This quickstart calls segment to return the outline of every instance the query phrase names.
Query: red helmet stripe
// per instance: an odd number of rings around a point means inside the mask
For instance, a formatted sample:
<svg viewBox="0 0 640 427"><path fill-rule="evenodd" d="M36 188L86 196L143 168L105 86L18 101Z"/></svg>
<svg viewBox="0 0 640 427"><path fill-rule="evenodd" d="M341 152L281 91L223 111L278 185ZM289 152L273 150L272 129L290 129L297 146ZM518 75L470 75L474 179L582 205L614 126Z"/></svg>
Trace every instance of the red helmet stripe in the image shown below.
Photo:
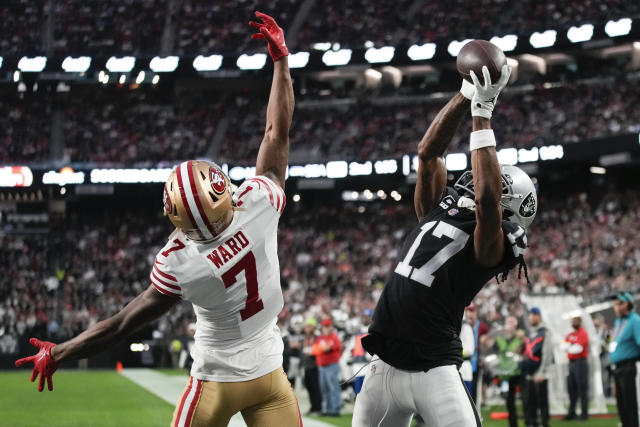
<svg viewBox="0 0 640 427"><path fill-rule="evenodd" d="M177 171L178 185L180 192L181 198L186 211L189 218L193 227L198 230L198 234L200 239L204 240L204 237L201 231L198 229L197 224L192 214L187 197L185 191L186 188L184 184L181 170L184 163L178 166Z"/></svg>
<svg viewBox="0 0 640 427"><path fill-rule="evenodd" d="M202 203L200 199L197 191L195 178L193 168L193 164L191 160L187 164L187 168L189 176L190 186L197 209L198 213L205 225L210 234L214 237L217 235L206 214L203 208Z"/></svg>

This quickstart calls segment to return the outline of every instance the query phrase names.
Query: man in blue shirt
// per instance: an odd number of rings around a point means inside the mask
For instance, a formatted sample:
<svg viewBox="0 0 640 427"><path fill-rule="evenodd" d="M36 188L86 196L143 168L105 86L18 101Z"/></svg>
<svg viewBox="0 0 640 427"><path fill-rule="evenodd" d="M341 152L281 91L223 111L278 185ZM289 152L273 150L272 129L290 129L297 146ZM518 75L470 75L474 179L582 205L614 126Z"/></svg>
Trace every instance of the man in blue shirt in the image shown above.
<svg viewBox="0 0 640 427"><path fill-rule="evenodd" d="M616 390L616 397L618 410L623 427L639 427L636 382L636 362L640 361L640 316L633 309L633 299L629 291L615 295L614 309L616 316L612 340L609 346L610 360L614 368L613 372Z"/></svg>

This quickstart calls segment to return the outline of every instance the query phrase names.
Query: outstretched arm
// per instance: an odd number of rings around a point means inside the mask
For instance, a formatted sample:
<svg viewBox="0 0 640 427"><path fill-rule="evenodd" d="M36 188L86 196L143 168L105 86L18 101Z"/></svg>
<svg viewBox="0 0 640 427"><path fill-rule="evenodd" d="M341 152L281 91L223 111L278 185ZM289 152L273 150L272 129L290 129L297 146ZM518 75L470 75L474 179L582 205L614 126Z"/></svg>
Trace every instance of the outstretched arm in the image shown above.
<svg viewBox="0 0 640 427"><path fill-rule="evenodd" d="M495 85L491 85L491 79L487 68L483 67L484 84L481 85L473 72L471 74L476 90L471 106L473 125L473 131L470 138L472 171L474 183L476 226L474 234L474 243L475 259L479 264L490 267L497 265L502 259L504 255L504 239L502 227L502 210L500 206L502 191L500 166L497 158L495 138L491 127L490 120L495 103L500 92L506 85L510 76L510 68L505 65L502 70L501 77Z"/></svg>
<svg viewBox="0 0 640 427"><path fill-rule="evenodd" d="M57 345L52 343L31 338L30 343L40 349L38 354L18 360L15 364L19 366L30 363L35 364L31 377L32 382L40 375L38 391L43 391L45 379L47 380L49 390L53 390L52 376L59 364L64 361L87 357L104 350L164 314L180 300L177 298L164 295L151 286L133 300L118 313L111 317L97 323L73 339Z"/></svg>
<svg viewBox="0 0 640 427"><path fill-rule="evenodd" d="M284 33L272 17L256 11L256 16L262 20L264 24L253 22L249 24L261 32L254 34L252 38L263 38L267 40L269 53L274 61L274 68L272 84L267 108L266 127L264 137L260 147L256 163L256 175L266 175L284 189L289 151L289 131L292 120L294 105L294 95L287 57L289 53L284 40Z"/></svg>
<svg viewBox="0 0 640 427"><path fill-rule="evenodd" d="M414 205L417 217L420 219L433 208L442 196L446 183L446 169L442 157L445 150L451 141L462 119L469 109L469 100L461 92L454 96L436 116L418 146L418 160L419 158L416 187L414 194Z"/></svg>

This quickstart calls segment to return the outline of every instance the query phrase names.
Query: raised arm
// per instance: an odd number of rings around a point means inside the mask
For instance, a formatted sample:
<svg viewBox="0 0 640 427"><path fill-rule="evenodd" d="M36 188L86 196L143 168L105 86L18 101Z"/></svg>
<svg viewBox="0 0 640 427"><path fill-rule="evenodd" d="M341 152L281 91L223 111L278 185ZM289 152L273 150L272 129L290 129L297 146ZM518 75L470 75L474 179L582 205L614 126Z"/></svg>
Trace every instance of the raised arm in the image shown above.
<svg viewBox="0 0 640 427"><path fill-rule="evenodd" d="M420 142L418 146L418 168L416 186L414 193L414 207L419 220L438 203L444 191L446 183L446 169L442 157L445 150L451 141L462 119L469 109L469 99L462 92L471 85L463 83L463 90L452 98L440 111L434 119ZM469 95L473 94L473 86Z"/></svg>
<svg viewBox="0 0 640 427"><path fill-rule="evenodd" d="M177 298L164 295L157 291L155 287L151 286L133 300L118 313L111 317L97 323L73 339L56 345L52 343L31 338L31 343L40 349L38 354L18 360L15 364L19 366L29 363L35 364L31 377L31 381L35 380L39 373L40 377L38 390L43 391L45 379L47 380L49 390L53 390L52 375L62 361L84 358L105 350L118 341L125 338L165 313L181 300Z"/></svg>
<svg viewBox="0 0 640 427"><path fill-rule="evenodd" d="M260 147L256 163L256 175L266 175L284 189L289 151L289 131L292 120L294 105L294 95L287 57L289 53L285 43L283 30L277 24L273 18L256 11L256 16L261 19L263 23L250 22L250 25L261 32L251 37L257 39L266 39L268 43L268 50L274 62L274 71L267 111L265 134Z"/></svg>
<svg viewBox="0 0 640 427"><path fill-rule="evenodd" d="M472 174L474 183L476 226L474 234L474 243L475 259L482 265L491 267L497 265L503 258L505 249L502 225L502 210L500 206L500 201L502 193L501 174L495 147L496 143L491 127L490 120L495 103L500 92L506 85L510 76L510 68L505 65L499 80L495 85L491 85L491 79L487 68L483 67L484 84L480 84L472 70L471 74L476 91L471 106L473 125L473 131L470 137Z"/></svg>

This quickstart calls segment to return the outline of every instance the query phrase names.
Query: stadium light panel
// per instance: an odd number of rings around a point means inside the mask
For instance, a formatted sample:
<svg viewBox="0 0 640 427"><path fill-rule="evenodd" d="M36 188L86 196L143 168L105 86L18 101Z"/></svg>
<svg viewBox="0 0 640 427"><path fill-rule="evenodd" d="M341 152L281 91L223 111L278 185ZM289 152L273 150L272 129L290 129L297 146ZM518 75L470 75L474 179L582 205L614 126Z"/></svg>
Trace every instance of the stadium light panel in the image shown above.
<svg viewBox="0 0 640 427"><path fill-rule="evenodd" d="M3 58L1 55L0 57L0 69L2 66L3 62Z"/></svg>
<svg viewBox="0 0 640 427"><path fill-rule="evenodd" d="M504 165L514 165L518 163L518 153L517 149L513 148L505 148L498 151L497 155L499 162L499 164Z"/></svg>
<svg viewBox="0 0 640 427"><path fill-rule="evenodd" d="M539 154L540 160L545 161L549 160L562 159L564 155L563 146L561 145L554 145L552 146L543 146L539 148Z"/></svg>
<svg viewBox="0 0 640 427"><path fill-rule="evenodd" d="M521 163L538 161L539 159L538 147L534 147L530 149L528 149L522 148L518 150L518 162Z"/></svg>
<svg viewBox="0 0 640 427"><path fill-rule="evenodd" d="M299 194L294 194L292 198L292 200L296 203L298 203L299 202L301 198Z"/></svg>
<svg viewBox="0 0 640 427"><path fill-rule="evenodd" d="M329 51L327 50L331 49L332 43L328 42L322 42L320 43L316 43L312 45L312 48L316 50L325 51Z"/></svg>
<svg viewBox="0 0 640 427"><path fill-rule="evenodd" d="M373 166L371 161L367 161L363 163L354 162L350 162L349 167L349 176L364 176L372 174Z"/></svg>
<svg viewBox="0 0 640 427"><path fill-rule="evenodd" d="M159 80L160 80L160 76L156 74L152 79L152 84L154 85L158 84Z"/></svg>
<svg viewBox="0 0 640 427"><path fill-rule="evenodd" d="M196 71L214 71L218 70L221 66L223 59L223 55L212 55L208 56L198 55L194 60L192 65Z"/></svg>
<svg viewBox="0 0 640 427"><path fill-rule="evenodd" d="M395 48L391 46L385 46L380 48L376 48L372 47L366 50L365 55L365 59L370 63L385 63L390 61L393 59L395 52Z"/></svg>
<svg viewBox="0 0 640 427"><path fill-rule="evenodd" d="M616 21L611 20L606 23L605 28L605 33L610 37L614 37L626 35L630 33L632 25L632 20L629 18L622 18Z"/></svg>
<svg viewBox="0 0 640 427"><path fill-rule="evenodd" d="M261 69L265 66L267 57L266 58L266 54L261 53L257 53L252 55L243 54L237 59L236 63L239 69L244 70L257 70Z"/></svg>
<svg viewBox="0 0 640 427"><path fill-rule="evenodd" d="M424 60L428 60L433 58L435 54L437 45L434 43L427 43L420 45L414 44L410 46L407 52L407 56L414 61Z"/></svg>
<svg viewBox="0 0 640 427"><path fill-rule="evenodd" d="M18 65L18 69L23 72L41 72L45 67L47 62L47 58L43 56L38 56L32 58L25 56L19 60Z"/></svg>
<svg viewBox="0 0 640 427"><path fill-rule="evenodd" d="M85 72L89 69L92 60L91 57L83 56L75 58L68 55L62 62L62 69L66 72L81 72L79 73Z"/></svg>
<svg viewBox="0 0 640 427"><path fill-rule="evenodd" d="M447 50L450 55L456 58L458 54L464 45L473 39L466 39L462 41L455 40L449 43Z"/></svg>
<svg viewBox="0 0 640 427"><path fill-rule="evenodd" d="M290 68L304 68L308 63L310 55L309 52L298 52L294 54L290 54L288 59Z"/></svg>
<svg viewBox="0 0 640 427"><path fill-rule="evenodd" d="M340 66L348 64L350 60L353 52L349 49L341 49L336 51L327 51L323 54L322 59L323 63L327 66Z"/></svg>
<svg viewBox="0 0 640 427"><path fill-rule="evenodd" d="M141 70L136 78L136 84L142 84L140 83L144 82L145 76L145 72Z"/></svg>
<svg viewBox="0 0 640 427"><path fill-rule="evenodd" d="M518 40L518 36L513 34L509 34L501 37L495 36L491 38L490 42L494 44L498 47L505 52L513 51L517 44Z"/></svg>
<svg viewBox="0 0 640 427"><path fill-rule="evenodd" d="M452 171L456 171L465 170L467 167L467 155L464 153L450 153L445 158L445 165L447 170Z"/></svg>
<svg viewBox="0 0 640 427"><path fill-rule="evenodd" d="M593 174L598 174L602 175L606 174L606 169L603 167L596 166L592 166L591 168L590 166L590 172Z"/></svg>
<svg viewBox="0 0 640 427"><path fill-rule="evenodd" d="M126 81L126 75L122 74L119 79L119 83L122 84L124 84Z"/></svg>
<svg viewBox="0 0 640 427"><path fill-rule="evenodd" d="M124 73L131 72L135 65L136 59L135 57L128 56L120 58L112 56L107 60L106 65L107 70L113 73L122 72Z"/></svg>
<svg viewBox="0 0 640 427"><path fill-rule="evenodd" d="M579 27L571 26L567 32L567 37L572 43L576 43L583 42L591 40L593 34L594 26L590 24L584 24Z"/></svg>
<svg viewBox="0 0 640 427"><path fill-rule="evenodd" d="M326 164L327 178L343 178L347 176L349 168L347 161L331 161Z"/></svg>
<svg viewBox="0 0 640 427"><path fill-rule="evenodd" d="M550 47L554 45L556 41L557 36L557 32L554 30L547 30L543 32L535 32L530 36L529 41L532 47L537 48L541 48Z"/></svg>
<svg viewBox="0 0 640 427"><path fill-rule="evenodd" d="M393 174L397 172L398 168L398 161L391 159L389 160L379 160L374 163L374 167L375 173L380 175L383 174Z"/></svg>
<svg viewBox="0 0 640 427"><path fill-rule="evenodd" d="M18 71L16 70L13 74L13 80L14 82L18 82L20 79L20 71Z"/></svg>
<svg viewBox="0 0 640 427"><path fill-rule="evenodd" d="M149 66L152 71L157 72L171 72L175 71L178 65L179 61L179 57L175 56L171 56L163 57L156 56L151 59Z"/></svg>

